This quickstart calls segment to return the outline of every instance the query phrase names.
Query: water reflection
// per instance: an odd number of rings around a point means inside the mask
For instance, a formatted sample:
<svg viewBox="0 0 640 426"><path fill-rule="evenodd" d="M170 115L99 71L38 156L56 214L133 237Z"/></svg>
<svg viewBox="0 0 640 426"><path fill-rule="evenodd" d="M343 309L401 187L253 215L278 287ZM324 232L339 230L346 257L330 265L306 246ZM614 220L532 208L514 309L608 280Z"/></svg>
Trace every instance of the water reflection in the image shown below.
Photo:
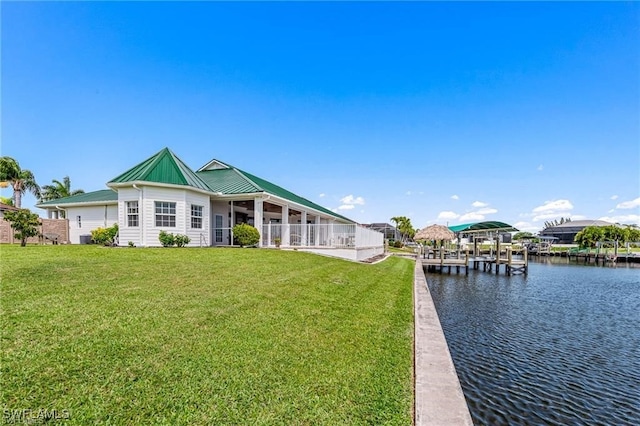
<svg viewBox="0 0 640 426"><path fill-rule="evenodd" d="M636 268L588 268L567 263L564 258L565 264L559 265L554 261L530 264L529 275L506 276L471 270L469 275L427 274L427 278L474 421L478 424L526 425L537 424L618 424L638 425L640 421L640 271Z"/></svg>

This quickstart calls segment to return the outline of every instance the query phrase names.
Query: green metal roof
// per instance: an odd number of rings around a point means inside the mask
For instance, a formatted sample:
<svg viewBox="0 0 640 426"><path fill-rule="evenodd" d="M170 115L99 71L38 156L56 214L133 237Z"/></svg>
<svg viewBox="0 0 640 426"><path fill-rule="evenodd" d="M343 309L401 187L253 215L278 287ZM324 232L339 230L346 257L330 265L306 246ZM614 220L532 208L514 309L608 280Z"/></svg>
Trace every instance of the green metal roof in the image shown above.
<svg viewBox="0 0 640 426"><path fill-rule="evenodd" d="M108 183L123 183L140 181L189 186L210 192L210 188L183 162L172 152L167 148L165 148L158 153L113 179Z"/></svg>
<svg viewBox="0 0 640 426"><path fill-rule="evenodd" d="M341 218L350 222L354 222L347 218L308 200L293 193L281 187L247 172L239 171L265 191L266 192L299 204L325 213L334 216Z"/></svg>
<svg viewBox="0 0 640 426"><path fill-rule="evenodd" d="M235 168L230 168L226 169L221 169L201 171L197 172L197 174L209 187L214 192L220 192L229 195L262 192L264 191L252 182L247 179Z"/></svg>
<svg viewBox="0 0 640 426"><path fill-rule="evenodd" d="M515 232L519 230L514 227L504 222L492 221L487 221L483 222L480 222L457 225L448 227L453 233L466 232L494 231Z"/></svg>
<svg viewBox="0 0 640 426"><path fill-rule="evenodd" d="M273 183L232 166L217 160L212 160L219 165L217 167L224 166L228 168L217 168L213 170L201 170L196 173L214 192L220 192L224 194L238 194L262 192L274 195L338 218L351 222L353 221L313 202L297 195Z"/></svg>
<svg viewBox="0 0 640 426"><path fill-rule="evenodd" d="M113 202L118 201L118 193L112 190L108 189L106 190L102 190L79 194L68 197L46 201L36 204L39 207L43 207L61 205L67 204L86 203Z"/></svg>
<svg viewBox="0 0 640 426"><path fill-rule="evenodd" d="M151 182L194 187L212 193L221 193L225 195L267 193L349 222L353 221L313 202L297 195L273 183L214 159L209 164L215 163L215 169L211 170L200 169L196 174L172 152L166 147L158 153L111 180L107 185L140 182ZM117 201L118 197L117 192L110 190L102 190L56 200L52 200L38 204L39 207L52 206L66 204Z"/></svg>

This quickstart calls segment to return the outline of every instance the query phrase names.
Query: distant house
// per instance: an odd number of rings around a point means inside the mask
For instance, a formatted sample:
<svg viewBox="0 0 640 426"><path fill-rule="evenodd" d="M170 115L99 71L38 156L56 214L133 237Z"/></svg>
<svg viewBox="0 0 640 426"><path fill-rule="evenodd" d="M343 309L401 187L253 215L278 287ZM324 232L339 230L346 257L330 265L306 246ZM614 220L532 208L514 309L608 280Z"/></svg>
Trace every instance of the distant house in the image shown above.
<svg viewBox="0 0 640 426"><path fill-rule="evenodd" d="M615 224L600 220L578 220L576 221L570 221L551 227L545 229L539 233L540 236L557 238L553 243L564 244L573 244L575 236L586 227L591 226L610 226Z"/></svg>
<svg viewBox="0 0 640 426"><path fill-rule="evenodd" d="M211 160L194 172L170 150L166 148L109 181L106 189L39 203L37 206L48 211L50 216L55 216L57 211L64 210L69 221L71 244L86 240L92 229L119 224L119 243L126 246L130 241L137 246L159 246L158 234L163 231L187 235L191 238L190 246L221 246L234 244L232 229L235 224L247 223L256 227L261 235L259 246L266 247L278 245L316 251L332 249L332 254L360 260L381 253L383 249L382 235L364 228L347 218L268 181L218 160ZM341 254L335 250L348 250Z"/></svg>
<svg viewBox="0 0 640 426"><path fill-rule="evenodd" d="M15 211L19 210L19 209L13 206L7 204L1 203L0 204L0 218L1 220L4 216L4 212L7 211Z"/></svg>
<svg viewBox="0 0 640 426"><path fill-rule="evenodd" d="M363 226L381 233L383 234L385 239L400 240L401 238L401 234L394 226L387 223L372 223L370 224L363 224Z"/></svg>

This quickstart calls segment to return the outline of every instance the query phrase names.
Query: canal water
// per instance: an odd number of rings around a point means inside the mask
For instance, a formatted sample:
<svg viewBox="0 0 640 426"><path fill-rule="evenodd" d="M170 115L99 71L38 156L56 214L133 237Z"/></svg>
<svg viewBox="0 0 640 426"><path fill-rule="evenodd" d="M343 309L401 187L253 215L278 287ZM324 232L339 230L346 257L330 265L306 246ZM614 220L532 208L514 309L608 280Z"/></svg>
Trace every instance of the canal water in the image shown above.
<svg viewBox="0 0 640 426"><path fill-rule="evenodd" d="M564 259L557 263L529 263L529 274L512 276L471 270L468 274L427 273L427 280L475 425L640 425L640 267L602 267L573 264Z"/></svg>

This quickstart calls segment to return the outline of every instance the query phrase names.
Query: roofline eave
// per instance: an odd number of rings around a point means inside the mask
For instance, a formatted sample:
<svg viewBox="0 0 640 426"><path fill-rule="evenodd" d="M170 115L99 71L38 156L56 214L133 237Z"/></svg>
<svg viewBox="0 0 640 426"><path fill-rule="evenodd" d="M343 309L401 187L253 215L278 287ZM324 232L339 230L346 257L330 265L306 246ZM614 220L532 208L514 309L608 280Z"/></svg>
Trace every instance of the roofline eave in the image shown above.
<svg viewBox="0 0 640 426"><path fill-rule="evenodd" d="M274 204L281 206L285 204L297 210L310 212L315 216L330 217L336 220L348 221L350 223L358 223L350 219L330 214L301 204L273 194L263 191L264 192L259 192L236 194L227 194L215 193L219 199L223 200L234 201L244 200L248 198L253 198L262 197L264 201L274 200Z"/></svg>
<svg viewBox="0 0 640 426"><path fill-rule="evenodd" d="M131 181L122 183L112 182L107 183L107 186L112 189L131 187L135 185L140 186L149 186L184 190L186 189L201 193L217 199L230 201L241 200L249 198L263 197L264 201L271 199L276 200L276 204L288 204L298 210L310 212L317 216L331 217L336 220L345 221L349 223L358 223L348 218L330 214L314 208L306 206L301 204L270 193L265 191L237 194L225 194L219 191L203 190L199 188L186 185L179 185L145 181Z"/></svg>
<svg viewBox="0 0 640 426"><path fill-rule="evenodd" d="M35 204L35 208L36 207L43 209L55 209L71 207L97 206L100 206L116 204L117 206L118 200L106 200L104 201L97 201L79 202L65 203L45 204L47 205L41 204Z"/></svg>
<svg viewBox="0 0 640 426"><path fill-rule="evenodd" d="M358 223L354 221L345 217L337 216L337 214L330 214L301 204L266 192L264 193L278 200L282 200L288 204L293 206L297 209L302 210L313 213L316 216L329 216L337 220L345 220L351 223Z"/></svg>
<svg viewBox="0 0 640 426"><path fill-rule="evenodd" d="M117 189L122 188L138 186L148 186L166 188L174 189L189 190L197 192L211 196L212 195L216 195L218 194L210 190L206 190L196 187L189 185L181 185L147 181L141 181L137 181L121 182L109 182L106 184L109 188L117 190Z"/></svg>

